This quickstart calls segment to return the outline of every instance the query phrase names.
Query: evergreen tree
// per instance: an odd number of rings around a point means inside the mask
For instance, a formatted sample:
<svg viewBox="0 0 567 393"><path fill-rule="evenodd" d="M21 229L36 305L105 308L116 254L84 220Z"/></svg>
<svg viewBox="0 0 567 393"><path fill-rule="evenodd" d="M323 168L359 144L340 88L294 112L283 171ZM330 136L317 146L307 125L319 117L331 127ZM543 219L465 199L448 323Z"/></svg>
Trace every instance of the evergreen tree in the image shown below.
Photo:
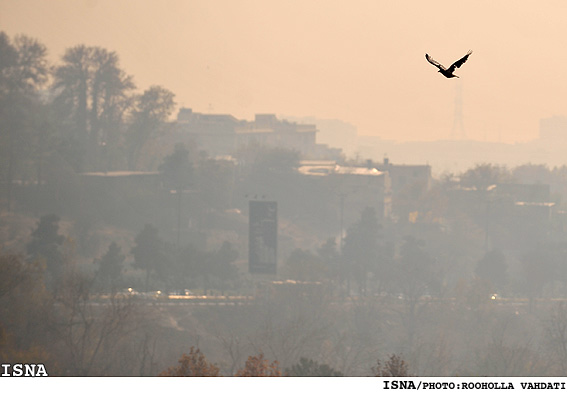
<svg viewBox="0 0 567 393"><path fill-rule="evenodd" d="M164 185L167 189L181 191L188 189L193 179L193 166L189 157L189 152L181 142L175 145L173 153L165 158L161 166L158 168L161 172Z"/></svg>
<svg viewBox="0 0 567 393"><path fill-rule="evenodd" d="M160 86L152 86L139 95L134 98L134 108L131 114L131 123L127 134L128 156L128 166L130 170L134 170L138 169L141 154L142 150L146 144L163 126L175 107L174 94L170 91Z"/></svg>
<svg viewBox="0 0 567 393"><path fill-rule="evenodd" d="M381 227L376 216L376 212L373 208L367 207L362 211L360 220L350 227L344 240L343 256L346 267L350 272L359 286L359 291L365 295L367 282L368 273L376 271L381 257L381 253L379 240L381 235Z"/></svg>
<svg viewBox="0 0 567 393"><path fill-rule="evenodd" d="M485 255L482 259L478 261L475 272L478 277L490 283L494 286L493 290L502 289L506 283L507 279L507 267L506 258L502 251L495 249L485 254Z"/></svg>
<svg viewBox="0 0 567 393"><path fill-rule="evenodd" d="M128 93L135 88L132 77L128 75L120 68L118 55L103 48L79 45L68 49L62 57L62 63L55 68L53 90L58 93L55 102L61 115L67 118L68 127L75 135L69 135L77 144L75 148L84 151L88 166L108 170L104 152L117 147L118 139L116 134L120 132L125 112L131 105L131 98Z"/></svg>
<svg viewBox="0 0 567 393"><path fill-rule="evenodd" d="M142 231L135 237L135 245L131 251L134 256L134 267L146 271L146 281L145 283L146 291L149 289L150 274L155 271L160 278L165 279L166 274L168 267L168 256L166 253L166 244L158 235L158 229L150 224L146 224Z"/></svg>
<svg viewBox="0 0 567 393"><path fill-rule="evenodd" d="M64 236L58 234L60 218L54 214L49 214L41 217L37 227L32 234L32 238L30 242L27 246L27 251L30 259L43 258L46 262L47 270L53 279L59 279L63 271L63 256L61 248L64 241Z"/></svg>
<svg viewBox="0 0 567 393"><path fill-rule="evenodd" d="M96 273L98 279L104 288L110 289L113 293L116 289L116 283L120 280L123 267L123 263L126 257L121 252L121 247L114 242L112 242L104 256L100 259L96 259L94 262L98 265L98 269Z"/></svg>
<svg viewBox="0 0 567 393"><path fill-rule="evenodd" d="M0 32L0 167L2 167L0 174L6 185L6 198L9 210L11 210L14 179L18 175L23 176L24 161L29 160L34 148L33 136L38 127L37 114L41 106L39 98L39 89L46 83L49 72L46 47L38 41L23 35L17 36L12 41L4 32Z"/></svg>

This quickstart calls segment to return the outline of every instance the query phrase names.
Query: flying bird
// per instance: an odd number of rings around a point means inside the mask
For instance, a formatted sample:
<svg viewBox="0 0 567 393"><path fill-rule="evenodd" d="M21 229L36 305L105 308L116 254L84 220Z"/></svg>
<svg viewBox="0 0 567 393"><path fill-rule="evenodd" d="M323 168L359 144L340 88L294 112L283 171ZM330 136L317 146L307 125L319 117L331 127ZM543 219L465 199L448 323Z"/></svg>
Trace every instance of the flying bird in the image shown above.
<svg viewBox="0 0 567 393"><path fill-rule="evenodd" d="M467 60L472 53L470 50L467 54L460 59L456 61L448 68L446 68L441 64L432 58L426 53L425 56L428 62L432 64L438 68L440 73L447 78L451 78L456 77L458 78L458 76L453 74L456 69L461 67Z"/></svg>

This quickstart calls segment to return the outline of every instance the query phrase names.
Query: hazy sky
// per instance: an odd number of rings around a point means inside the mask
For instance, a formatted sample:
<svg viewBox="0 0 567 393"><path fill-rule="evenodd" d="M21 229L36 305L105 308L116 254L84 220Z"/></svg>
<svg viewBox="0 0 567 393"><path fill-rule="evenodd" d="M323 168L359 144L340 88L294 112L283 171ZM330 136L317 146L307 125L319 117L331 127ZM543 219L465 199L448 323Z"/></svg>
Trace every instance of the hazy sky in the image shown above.
<svg viewBox="0 0 567 393"><path fill-rule="evenodd" d="M469 139L512 142L537 139L540 118L567 114L566 1L488 0L463 1L447 0L414 1L206 0L0 0L0 29L10 35L25 34L38 39L47 45L54 63L58 61L66 48L79 44L100 46L118 52L123 68L133 76L140 91L156 83L174 91L178 103L199 112L228 113L250 121L256 113L341 119L357 126L360 134L398 140L432 140L449 138L452 130L457 83L462 85L464 125ZM426 52L447 66L470 50L474 51L466 64L456 72L460 79L445 79L423 58Z"/></svg>

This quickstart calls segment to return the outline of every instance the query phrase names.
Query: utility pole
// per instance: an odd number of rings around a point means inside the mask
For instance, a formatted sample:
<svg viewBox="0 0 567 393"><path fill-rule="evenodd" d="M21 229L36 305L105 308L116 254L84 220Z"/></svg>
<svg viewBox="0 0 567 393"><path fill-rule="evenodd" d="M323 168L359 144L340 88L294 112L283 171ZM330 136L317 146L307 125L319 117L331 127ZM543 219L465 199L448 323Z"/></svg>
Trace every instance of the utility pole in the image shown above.
<svg viewBox="0 0 567 393"><path fill-rule="evenodd" d="M338 194L340 199L340 225L339 248L339 253L341 260L341 264L347 264L344 258L343 252L344 244L344 207L345 199L348 193L342 192ZM346 279L347 286L346 291L347 296L350 296L350 262L348 265L349 269L346 272L346 276L341 279L342 284L342 279ZM343 266L342 270L347 266Z"/></svg>
<svg viewBox="0 0 567 393"><path fill-rule="evenodd" d="M346 195L346 193L341 193L339 194L340 200L340 226L339 247L339 253L342 253L344 238L344 203Z"/></svg>
<svg viewBox="0 0 567 393"><path fill-rule="evenodd" d="M176 243L177 249L178 251L180 248L180 241L181 225L181 221L182 199L182 195L185 194L190 194L194 192L193 190L181 189L176 189L174 190L170 190L170 194L176 194L177 196L177 239Z"/></svg>
<svg viewBox="0 0 567 393"><path fill-rule="evenodd" d="M181 221L181 190L177 189L178 198L177 215L177 250L181 249L180 248L180 241Z"/></svg>

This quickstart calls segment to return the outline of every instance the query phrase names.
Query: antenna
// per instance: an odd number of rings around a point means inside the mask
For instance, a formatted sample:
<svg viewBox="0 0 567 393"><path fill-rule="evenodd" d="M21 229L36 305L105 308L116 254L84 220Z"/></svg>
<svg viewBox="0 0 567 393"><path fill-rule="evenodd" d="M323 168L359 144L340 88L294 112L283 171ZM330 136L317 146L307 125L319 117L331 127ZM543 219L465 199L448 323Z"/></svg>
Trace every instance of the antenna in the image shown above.
<svg viewBox="0 0 567 393"><path fill-rule="evenodd" d="M456 85L456 90L454 106L454 114L452 131L451 135L453 139L466 139L466 134L464 128L463 113L462 84L459 80Z"/></svg>

